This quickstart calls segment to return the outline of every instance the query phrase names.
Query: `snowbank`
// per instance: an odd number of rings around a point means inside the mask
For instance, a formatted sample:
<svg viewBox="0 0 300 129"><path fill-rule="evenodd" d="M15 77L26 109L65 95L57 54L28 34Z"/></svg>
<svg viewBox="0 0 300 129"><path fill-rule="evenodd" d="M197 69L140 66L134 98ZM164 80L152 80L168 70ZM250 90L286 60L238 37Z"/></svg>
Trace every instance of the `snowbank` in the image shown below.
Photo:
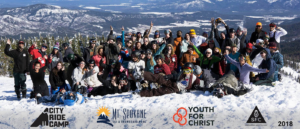
<svg viewBox="0 0 300 129"><path fill-rule="evenodd" d="M282 82L278 82L275 87L269 87L263 86L259 87L255 87L253 91L243 96L237 97L230 95L223 98L219 99L210 95L206 95L199 91L194 91L190 93L182 94L173 94L165 95L160 97L144 98L134 95L130 93L93 97L86 104L69 107L65 107L61 105L55 106L52 103L36 105L34 99L23 99L17 102L14 90L13 78L1 77L0 80L0 107L1 111L0 116L0 128L29 128L30 126L44 110L46 107L64 107L64 114L66 114L66 118L70 123L69 128L112 128L111 126L97 122L97 109L103 106L108 107L112 112L112 108L141 109L145 109L146 113L146 123L140 124L123 124L115 123L113 128L141 128L145 129L152 128L162 128L166 129L173 128L200 128L196 126L181 126L173 121L173 116L178 108L183 107L187 109L190 107L214 107L214 113L204 114L204 119L215 119L214 126L209 126L204 128L260 128L256 126L245 126L245 124L256 105L257 106L268 125L261 128L274 128L278 127L278 121L293 121L293 127L297 127L300 126L300 93L299 95L300 88L299 84L289 78L284 77ZM32 87L31 78L28 75L27 82L28 91L27 95L28 97ZM48 79L48 75L45 79L49 85ZM108 119L112 120L111 115Z"/></svg>

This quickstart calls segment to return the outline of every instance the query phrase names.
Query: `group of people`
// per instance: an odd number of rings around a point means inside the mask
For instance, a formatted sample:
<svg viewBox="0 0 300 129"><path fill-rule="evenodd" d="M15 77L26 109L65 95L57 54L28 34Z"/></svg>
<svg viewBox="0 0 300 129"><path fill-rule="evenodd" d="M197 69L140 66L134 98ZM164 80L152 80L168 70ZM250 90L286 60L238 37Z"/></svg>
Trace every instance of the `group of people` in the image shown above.
<svg viewBox="0 0 300 129"><path fill-rule="evenodd" d="M145 97L158 96L171 93L181 93L188 92L192 90L202 90L206 92L214 92L216 88L224 95L229 94L229 90L225 88L215 87L214 83L230 74L239 82L234 87L240 87L240 89L248 93L252 88L252 83L256 85L275 85L271 83L280 80L280 74L277 73L283 66L283 57L280 53L280 37L288 34L283 28L277 27L275 23L269 23L270 31L268 32L262 30L262 23L258 22L255 30L252 34L250 40L247 39L247 30L238 26L236 30L230 27L220 18L215 19L211 18L211 33L205 32L201 35L197 35L194 29L186 33L178 30L175 37L170 29L164 31L164 37L157 29L154 33L154 37L150 37L153 25L151 21L150 28L143 33L139 32L135 33L125 33L123 26L121 29L122 35L115 37L112 26L106 42L96 47L96 40L92 38L89 42L89 47L82 49L80 53L74 53L69 43L63 43L60 47L58 42L55 44L51 53L47 55L48 44L44 44L38 49L35 42L28 50L24 49L24 41L19 41L16 49L10 50L11 41L8 40L4 53L14 59L14 66L13 73L15 81L15 91L18 98L26 98L26 73L31 76L33 84L33 90L31 94L31 98L36 98L42 102L54 101L58 94L67 93L79 93L86 97L119 93L133 91L141 96ZM51 87L50 94L45 78L45 70L49 71L49 80ZM219 34L218 29L218 24L223 24L227 30ZM64 51L62 55L60 48ZM70 64L65 68L66 63ZM32 61L29 60L31 54Z"/></svg>

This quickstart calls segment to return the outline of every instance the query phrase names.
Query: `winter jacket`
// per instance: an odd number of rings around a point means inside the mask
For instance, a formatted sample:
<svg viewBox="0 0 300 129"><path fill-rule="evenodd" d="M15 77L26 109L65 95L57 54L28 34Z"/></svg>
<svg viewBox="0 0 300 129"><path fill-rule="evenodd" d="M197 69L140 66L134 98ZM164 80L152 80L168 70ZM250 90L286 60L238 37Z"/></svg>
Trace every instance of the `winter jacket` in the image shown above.
<svg viewBox="0 0 300 129"><path fill-rule="evenodd" d="M101 71L104 69L100 66L100 62L104 57L104 62L103 62L105 65L106 61L106 57L104 56L98 55L93 56L92 58L95 62L95 63L99 68L100 72Z"/></svg>
<svg viewBox="0 0 300 129"><path fill-rule="evenodd" d="M61 70L57 72L57 77L53 72L53 70L50 72L49 81L51 85L52 90L56 90L57 88L58 87L63 85L67 83L65 83L66 78L65 71L61 71Z"/></svg>
<svg viewBox="0 0 300 129"><path fill-rule="evenodd" d="M206 39L206 38L202 36L195 36L197 37L193 38L190 39L193 44L197 47L198 47L207 40Z"/></svg>
<svg viewBox="0 0 300 129"><path fill-rule="evenodd" d="M178 37L174 39L174 44L173 49L177 57L180 57L180 51L181 53L180 49L181 45L180 47L180 42L184 41L183 40L183 38L182 37Z"/></svg>
<svg viewBox="0 0 300 129"><path fill-rule="evenodd" d="M172 32L171 31L169 35L171 36L167 39L166 40L167 45L168 44L172 44L170 45L174 46L174 40Z"/></svg>
<svg viewBox="0 0 300 129"><path fill-rule="evenodd" d="M36 59L40 57L43 59L41 60L37 60L41 63L41 67L44 67L46 62L46 61L43 57L45 54L46 56L46 53L41 51L40 49L35 49L33 44L28 50L29 54L31 54L33 59L32 60ZM47 60L49 64L53 61L52 60L51 61L49 57L48 60Z"/></svg>
<svg viewBox="0 0 300 129"><path fill-rule="evenodd" d="M278 49L276 52L271 54L272 56L272 58L275 62L277 66L276 72L277 71L278 71L284 66L283 55L280 53L279 53Z"/></svg>
<svg viewBox="0 0 300 129"><path fill-rule="evenodd" d="M112 70L111 66L103 63L104 62L100 61L100 66L103 67L103 76L102 74L103 79L110 80L113 74L114 75L118 77L121 73L126 73L126 68L125 70L121 64L121 68L119 69L116 68Z"/></svg>
<svg viewBox="0 0 300 129"><path fill-rule="evenodd" d="M274 30L269 32L269 36L271 40L272 37L273 39L274 37L277 43L280 43L280 37L281 37L287 34L287 31L285 29L281 28L280 27L279 31L278 31L274 29ZM274 36L275 33L275 37Z"/></svg>
<svg viewBox="0 0 300 129"><path fill-rule="evenodd" d="M181 59L181 58L183 54L183 53L187 52L189 43L188 42L188 41L184 39L182 42L182 46L180 46L180 52L179 59Z"/></svg>
<svg viewBox="0 0 300 129"><path fill-rule="evenodd" d="M93 51L90 47L86 47L88 48L85 48L83 53L83 57L87 65L88 63L91 58L92 57L96 55L96 48L98 47L94 47Z"/></svg>
<svg viewBox="0 0 300 129"><path fill-rule="evenodd" d="M250 42L252 42L250 43L256 42L257 39L263 39L267 36L264 35L268 34L264 31L262 29L260 32L256 32L256 31L251 34Z"/></svg>
<svg viewBox="0 0 300 129"><path fill-rule="evenodd" d="M209 69L213 68L212 66L216 63L220 61L221 60L220 58L213 55L212 55L210 59L205 58L204 56L198 49L194 44L193 47L196 52L199 56L200 62L200 67L204 69Z"/></svg>
<svg viewBox="0 0 300 129"><path fill-rule="evenodd" d="M178 62L177 57L175 54L169 57L167 55L163 56L165 57L164 61L169 67L171 72L175 70L177 70L177 66Z"/></svg>
<svg viewBox="0 0 300 129"><path fill-rule="evenodd" d="M169 66L167 64L163 64L159 66L159 65L154 66L154 72L155 74L164 73L166 75L170 75L171 73Z"/></svg>
<svg viewBox="0 0 300 129"><path fill-rule="evenodd" d="M152 55L153 66L151 66L150 61L149 59L145 60L148 62L146 62L145 71L147 71L153 73L154 73L154 67L156 64L156 62L153 56Z"/></svg>
<svg viewBox="0 0 300 129"><path fill-rule="evenodd" d="M231 58L227 55L225 55L226 58L230 63L238 68L240 73L240 78L239 78L241 82L243 82L245 84L250 84L250 72L255 72L266 73L266 69L259 69L251 67L250 65L246 63L242 66L241 67L240 63L235 60Z"/></svg>
<svg viewBox="0 0 300 129"><path fill-rule="evenodd" d="M186 75L182 74L179 78L179 80L177 82L177 87L179 87L179 90L183 90L182 88L186 89L184 90L189 90L196 86L199 86L200 84L200 79L195 76L194 74L190 74L190 75L188 78Z"/></svg>
<svg viewBox="0 0 300 129"><path fill-rule="evenodd" d="M127 80L127 85L122 86L120 90L118 87L119 86L114 86L112 85L110 80L107 80L103 79L102 75L99 75L97 76L100 81L102 82L103 86L99 87L100 89L98 91L98 95L114 94L117 93L128 92L130 89L131 84L127 79L126 82ZM103 90L104 89L106 90Z"/></svg>
<svg viewBox="0 0 300 129"><path fill-rule="evenodd" d="M220 46L222 51L223 51L226 49L221 47L225 44L227 37L228 39L229 31L229 27L227 26L225 26L226 30L225 39L222 39L221 36L220 36L217 28L214 28L215 39L216 39Z"/></svg>
<svg viewBox="0 0 300 129"><path fill-rule="evenodd" d="M102 86L102 83L98 80L97 75L99 72L99 70L98 66L94 66L94 68L88 71L87 70L86 76L86 80L85 80L87 85L91 87L95 87Z"/></svg>
<svg viewBox="0 0 300 129"><path fill-rule="evenodd" d="M48 69L49 73L57 64L59 62L63 62L62 55L59 51L58 54L60 56L57 57L56 55L52 55L52 59L50 64L49 62ZM49 60L50 58L51 54L49 54L48 57Z"/></svg>
<svg viewBox="0 0 300 129"><path fill-rule="evenodd" d="M151 43L146 44L148 45L143 44L142 47L142 48L145 52L147 49L151 49Z"/></svg>
<svg viewBox="0 0 300 129"><path fill-rule="evenodd" d="M48 66L48 62L45 62L45 66L40 68L38 73L36 73L34 68L30 66L33 66L36 61L37 63L38 59L36 59L31 61L29 69L31 78L33 83L34 91L35 94L39 93L43 96L47 96L49 95L49 91L48 86L44 79L45 75L45 71Z"/></svg>
<svg viewBox="0 0 300 129"><path fill-rule="evenodd" d="M106 56L107 60L113 59L118 60L119 52L120 54L120 49L117 45L116 43L112 43L114 44L109 44L105 46L105 52L104 52Z"/></svg>
<svg viewBox="0 0 300 129"><path fill-rule="evenodd" d="M229 57L237 62L239 62L239 58L238 60L240 53L238 52L234 54L230 53L229 56ZM238 69L235 65L231 64L230 64L230 70L234 71L235 73L239 72L237 71Z"/></svg>
<svg viewBox="0 0 300 129"><path fill-rule="evenodd" d="M198 53L197 55L194 51L192 55L191 53L187 51L187 52L184 53L180 61L180 65L183 67L185 63L191 62L191 64L192 62L195 66L198 58L199 58Z"/></svg>
<svg viewBox="0 0 300 129"><path fill-rule="evenodd" d="M266 69L270 70L269 71L268 73L262 73L258 75L260 81L261 80L266 80L270 78L277 69L277 65L275 61L272 58L271 53L270 55L270 50L268 48L264 48L265 51L267 51L266 59L263 60L259 66L259 68Z"/></svg>
<svg viewBox="0 0 300 129"><path fill-rule="evenodd" d="M131 73L134 77L135 74L141 75L141 72L145 70L145 62L142 60L140 60L137 62L130 61L128 65L128 69L130 75ZM129 75L128 80L133 80Z"/></svg>
<svg viewBox="0 0 300 129"><path fill-rule="evenodd" d="M79 66L75 68L72 75L72 79L75 86L77 82L81 83L78 85L85 85L85 82L84 82L86 78L86 72L83 68L82 70Z"/></svg>
<svg viewBox="0 0 300 129"><path fill-rule="evenodd" d="M67 55L74 54L73 50L69 47L65 50L63 61L67 63L68 61L67 57L69 56Z"/></svg>
<svg viewBox="0 0 300 129"><path fill-rule="evenodd" d="M240 49L240 39L235 36L233 37L235 38L227 38L225 42L225 46L223 43L224 46L222 46L222 49L225 50L226 46L231 46L231 47L235 45L236 45L237 49L238 52Z"/></svg>
<svg viewBox="0 0 300 129"><path fill-rule="evenodd" d="M239 45L244 47L240 47L240 50L246 47L247 43L249 43L249 41L246 35L242 34L243 35L236 35L237 38L239 38L240 42L241 45Z"/></svg>
<svg viewBox="0 0 300 129"><path fill-rule="evenodd" d="M8 56L14 59L14 65L13 72L16 73L24 73L29 72L29 54L26 49L21 52L17 49L9 51L10 47L11 46L7 44L5 48L4 53Z"/></svg>

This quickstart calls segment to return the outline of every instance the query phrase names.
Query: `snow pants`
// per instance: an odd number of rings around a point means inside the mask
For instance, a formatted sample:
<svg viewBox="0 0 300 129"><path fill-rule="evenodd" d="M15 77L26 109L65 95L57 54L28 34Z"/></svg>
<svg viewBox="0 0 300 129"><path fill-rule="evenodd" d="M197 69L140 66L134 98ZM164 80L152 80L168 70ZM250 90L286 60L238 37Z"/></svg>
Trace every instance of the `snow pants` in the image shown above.
<svg viewBox="0 0 300 129"><path fill-rule="evenodd" d="M15 91L18 92L20 92L20 90L26 90L26 86L25 81L26 83L26 77L25 73L13 73L15 86L13 87L15 87Z"/></svg>

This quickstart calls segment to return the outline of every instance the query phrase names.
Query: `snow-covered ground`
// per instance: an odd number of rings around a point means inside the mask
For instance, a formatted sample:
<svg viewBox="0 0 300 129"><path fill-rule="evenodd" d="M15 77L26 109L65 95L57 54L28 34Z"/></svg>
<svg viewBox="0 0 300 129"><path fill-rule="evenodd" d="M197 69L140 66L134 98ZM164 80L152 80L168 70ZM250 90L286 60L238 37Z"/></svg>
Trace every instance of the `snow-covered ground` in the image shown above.
<svg viewBox="0 0 300 129"><path fill-rule="evenodd" d="M114 123L113 128L144 128L142 129L155 128L169 129L172 128L201 128L198 126L188 126L190 125L181 126L173 121L173 116L179 107L184 107L189 111L188 107L214 107L214 113L203 113L205 120L214 119L214 126L203 127L205 128L230 128L234 129L241 128L283 128L278 126L278 121L293 121L293 128L296 128L300 126L300 93L299 95L300 85L291 79L286 77L283 78L283 82L278 82L275 87L259 86L261 87L256 86L253 91L243 96L237 97L232 95L226 96L220 99L210 95L206 95L200 91L194 91L190 93L180 94L171 94L158 97L146 98L141 97L128 93L94 97L90 98L86 104L72 106L70 107L61 105L57 106L51 103L37 105L34 99L25 98L20 101L16 100L16 96L14 92L14 78L0 77L0 129L19 128L28 128L44 110L46 107L64 107L63 113L66 114L66 118L70 123L67 128L87 128L91 129L100 128L112 128L111 126L97 122L97 110L103 106L108 107L112 114L112 108L124 109L146 109L146 123L140 124L124 124ZM253 110L257 105L268 126L245 126L245 124ZM28 97L32 87L32 83L29 76L26 81L28 89L27 95ZM46 76L47 83L49 84L48 80L48 76ZM112 115L108 117L112 121ZM46 129L50 127L42 127Z"/></svg>

